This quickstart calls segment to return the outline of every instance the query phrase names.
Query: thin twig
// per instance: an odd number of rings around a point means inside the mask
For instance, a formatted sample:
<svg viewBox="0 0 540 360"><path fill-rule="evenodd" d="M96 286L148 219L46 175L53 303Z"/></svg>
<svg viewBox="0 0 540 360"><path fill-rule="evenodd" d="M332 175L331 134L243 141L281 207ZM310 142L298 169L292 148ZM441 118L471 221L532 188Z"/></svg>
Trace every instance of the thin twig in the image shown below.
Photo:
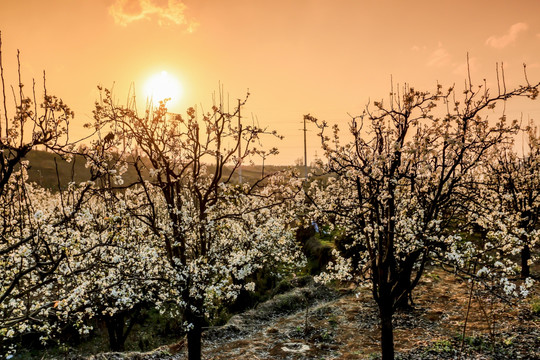
<svg viewBox="0 0 540 360"><path fill-rule="evenodd" d="M462 357L463 347L464 347L465 337L468 320L469 315L472 301L473 293L474 290L475 278L473 277L470 278L471 282L471 285L466 315L462 333L461 343L460 347L459 356L460 359ZM475 261L474 266L473 273L476 273L476 263Z"/></svg>
<svg viewBox="0 0 540 360"><path fill-rule="evenodd" d="M6 140L7 142L8 134L8 117L6 101L5 84L4 72L3 68L2 55L2 47L1 30L0 32L0 75L2 82L2 88L3 102L5 121L5 130ZM1 136L1 122L0 124L0 138ZM1 139L0 143L2 143Z"/></svg>

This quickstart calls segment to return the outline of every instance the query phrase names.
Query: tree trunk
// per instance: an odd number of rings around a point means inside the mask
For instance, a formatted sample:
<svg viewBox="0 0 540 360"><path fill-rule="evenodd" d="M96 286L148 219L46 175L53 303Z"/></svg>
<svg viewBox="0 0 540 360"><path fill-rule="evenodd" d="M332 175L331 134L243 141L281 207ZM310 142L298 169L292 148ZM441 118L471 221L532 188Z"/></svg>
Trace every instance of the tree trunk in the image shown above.
<svg viewBox="0 0 540 360"><path fill-rule="evenodd" d="M202 354L202 328L206 325L204 317L204 299L195 297L190 294L191 279L186 280L186 286L182 292L182 299L187 303L183 313L183 319L188 325L188 330L186 336L187 340L188 360L201 360Z"/></svg>
<svg viewBox="0 0 540 360"><path fill-rule="evenodd" d="M394 360L394 347L393 330L392 317L393 313L392 304L391 298L381 297L379 305L380 316L381 326L381 344L382 360Z"/></svg>
<svg viewBox="0 0 540 360"><path fill-rule="evenodd" d="M401 262L396 272L397 279L393 296L395 300L394 308L400 310L410 310L414 305L412 295L412 291L417 285L425 269L426 255L422 250L417 250L407 256L406 260ZM415 264L419 265L414 273Z"/></svg>
<svg viewBox="0 0 540 360"><path fill-rule="evenodd" d="M121 352L125 350L125 339L123 335L124 323L124 318L121 314L116 314L111 317L107 318L105 321L107 328L109 338L109 342L110 350L114 352Z"/></svg>
<svg viewBox="0 0 540 360"><path fill-rule="evenodd" d="M521 252L521 276L522 278L526 278L530 276L530 267L528 262L531 258L531 254L529 246L527 243L525 243Z"/></svg>
<svg viewBox="0 0 540 360"><path fill-rule="evenodd" d="M412 299L411 280L411 271L404 271L400 274L396 286L395 284L396 289L396 293L398 297L395 304L396 309L403 310L409 310L412 306L412 302L408 301Z"/></svg>
<svg viewBox="0 0 540 360"><path fill-rule="evenodd" d="M203 320L201 316L197 314L190 310L186 311L186 321L187 321L194 326L188 331L187 336L188 358L190 360L200 360L202 355L202 332Z"/></svg>
<svg viewBox="0 0 540 360"><path fill-rule="evenodd" d="M377 302L379 309L379 313L381 332L381 348L382 360L394 360L394 348L393 329L392 318L394 310L394 303L396 299L392 295L392 286L388 278L389 267L385 268L383 263L383 266L379 273L378 280L377 278L379 291Z"/></svg>

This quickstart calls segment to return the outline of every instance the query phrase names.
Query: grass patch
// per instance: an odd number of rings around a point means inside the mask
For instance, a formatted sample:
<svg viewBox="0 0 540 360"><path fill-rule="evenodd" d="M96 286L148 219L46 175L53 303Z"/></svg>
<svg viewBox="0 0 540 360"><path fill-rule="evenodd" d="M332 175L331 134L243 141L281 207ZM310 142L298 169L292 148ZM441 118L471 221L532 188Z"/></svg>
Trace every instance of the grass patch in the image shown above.
<svg viewBox="0 0 540 360"><path fill-rule="evenodd" d="M530 300L531 309L532 313L537 316L540 316L540 297L535 297Z"/></svg>

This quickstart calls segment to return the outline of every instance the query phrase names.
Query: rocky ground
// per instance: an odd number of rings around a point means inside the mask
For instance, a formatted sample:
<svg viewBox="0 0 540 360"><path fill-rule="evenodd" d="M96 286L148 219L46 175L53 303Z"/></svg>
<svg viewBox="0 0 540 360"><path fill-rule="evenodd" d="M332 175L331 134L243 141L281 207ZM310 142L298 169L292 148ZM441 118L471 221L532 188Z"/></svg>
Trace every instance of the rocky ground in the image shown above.
<svg viewBox="0 0 540 360"><path fill-rule="evenodd" d="M203 342L203 358L216 360L239 359L379 359L379 330L377 308L368 289L351 289L331 290L309 282L289 292L280 295L250 311L234 316L225 326L206 330ZM471 285L441 270L433 270L426 274L416 290L414 309L396 314L394 319L397 359L540 359L540 316L532 311L529 301L517 306L493 304L488 296L472 296L468 318L467 311ZM184 340L149 353L105 354L90 357L94 359L187 359ZM465 317L468 322L463 337Z"/></svg>

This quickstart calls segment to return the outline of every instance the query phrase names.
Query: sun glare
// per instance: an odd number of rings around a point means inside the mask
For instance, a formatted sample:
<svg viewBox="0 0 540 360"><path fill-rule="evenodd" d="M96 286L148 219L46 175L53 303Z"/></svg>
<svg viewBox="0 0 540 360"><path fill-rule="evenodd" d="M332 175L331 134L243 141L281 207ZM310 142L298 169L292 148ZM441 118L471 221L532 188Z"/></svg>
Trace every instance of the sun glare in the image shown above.
<svg viewBox="0 0 540 360"><path fill-rule="evenodd" d="M168 107L177 103L182 95L182 86L175 77L163 70L162 72L151 76L144 85L144 92L148 101L152 101L155 106L161 101L170 97L170 99L167 103Z"/></svg>

